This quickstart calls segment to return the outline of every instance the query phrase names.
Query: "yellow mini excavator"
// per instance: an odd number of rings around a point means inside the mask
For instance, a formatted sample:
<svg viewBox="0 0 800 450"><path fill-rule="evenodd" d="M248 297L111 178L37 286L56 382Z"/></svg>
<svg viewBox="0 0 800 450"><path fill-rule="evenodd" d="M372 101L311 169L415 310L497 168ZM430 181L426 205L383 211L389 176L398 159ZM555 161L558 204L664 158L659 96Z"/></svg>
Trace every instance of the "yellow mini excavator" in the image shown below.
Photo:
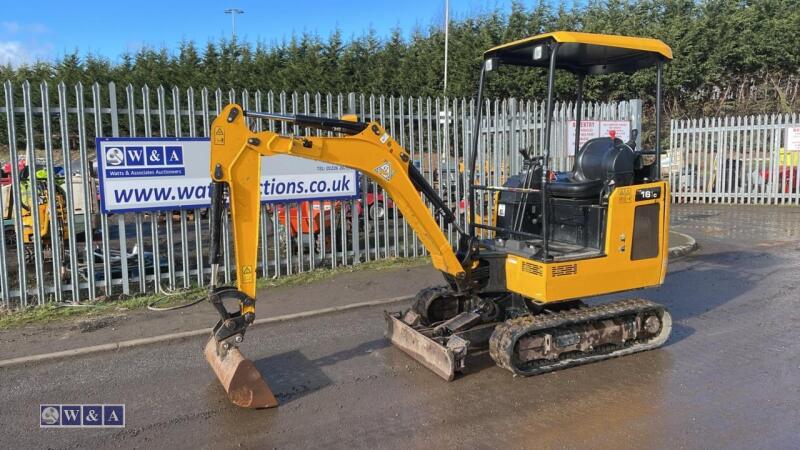
<svg viewBox="0 0 800 450"><path fill-rule="evenodd" d="M554 76L558 69L573 73L577 79L578 129L585 76L656 69L655 149L637 149L635 138L626 143L614 136L593 138L582 144L576 139L573 170L556 178L550 168L551 144L546 144L540 156L524 152L522 170L499 186L474 184L482 109L478 108L471 149L467 225L463 230L453 213L410 161L410 155L378 122L365 123L350 115L339 119L245 111L239 105L228 105L211 126L211 171L213 182L211 233L212 286L208 297L221 316L204 353L233 403L246 407L272 407L278 403L252 362L244 358L237 348L255 317L257 243L259 226L259 175L262 156L285 154L356 168L384 188L430 253L433 265L444 274L446 285L421 290L408 311L386 314L386 335L393 344L448 381L469 368L474 356L488 353L497 365L517 375L527 376L659 347L669 338L672 317L662 306L643 299L629 299L590 306L580 300L588 297L661 285L667 270L669 202L667 183L660 179L660 140L662 65L672 59L671 49L660 40L573 32L553 32L505 44L484 52L476 103L481 106L484 84L501 65L546 68L547 74L545 143L551 143ZM237 287L217 287L221 222L227 190L234 233ZM263 118L331 132L331 137L281 135L271 131L255 132L248 127L247 118ZM493 195L499 202L492 222L475 218L477 196ZM439 219L459 232L459 244L454 251L438 224ZM225 305L232 300L236 305L232 313ZM433 215L423 197L434 207Z"/></svg>

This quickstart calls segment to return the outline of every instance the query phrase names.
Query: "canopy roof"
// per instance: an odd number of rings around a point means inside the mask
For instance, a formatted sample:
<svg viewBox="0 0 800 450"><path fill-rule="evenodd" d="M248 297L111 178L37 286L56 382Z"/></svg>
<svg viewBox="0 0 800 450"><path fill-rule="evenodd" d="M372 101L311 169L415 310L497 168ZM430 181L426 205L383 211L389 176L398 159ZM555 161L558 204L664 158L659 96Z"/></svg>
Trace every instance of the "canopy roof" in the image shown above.
<svg viewBox="0 0 800 450"><path fill-rule="evenodd" d="M543 34L515 41L489 49L484 54L484 58L499 58L501 63L516 65L548 67L549 57L534 59L533 55L534 49L542 44L556 42L560 43L556 60L556 67L562 69L581 74L604 74L618 72L632 72L655 65L660 61L668 61L672 59L672 52L669 46L657 39L577 32L558 31Z"/></svg>

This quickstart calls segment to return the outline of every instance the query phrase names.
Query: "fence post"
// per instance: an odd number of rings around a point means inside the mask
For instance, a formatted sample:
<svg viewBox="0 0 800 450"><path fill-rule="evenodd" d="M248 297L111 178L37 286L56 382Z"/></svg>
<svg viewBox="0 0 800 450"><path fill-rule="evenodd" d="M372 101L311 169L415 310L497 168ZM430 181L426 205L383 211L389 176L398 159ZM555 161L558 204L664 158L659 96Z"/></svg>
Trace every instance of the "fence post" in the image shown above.
<svg viewBox="0 0 800 450"><path fill-rule="evenodd" d="M29 204L30 212L32 220L32 226L33 248L36 279L36 284L37 302L40 306L44 304L44 278L43 267L44 263L42 251L41 219L37 205L39 196L38 192L39 188L36 175L36 166L35 143L32 106L32 100L30 83L26 80L22 85L25 126L26 155L29 173L28 174L30 199ZM22 228L19 233L22 234Z"/></svg>
<svg viewBox="0 0 800 450"><path fill-rule="evenodd" d="M642 115L643 101L640 99L633 99L629 101L629 120L631 120L631 128L639 131L635 142L637 149L641 149L642 127Z"/></svg>
<svg viewBox="0 0 800 450"><path fill-rule="evenodd" d="M16 230L23 230L23 224L20 212L22 208L21 204L20 173L17 162L19 158L16 142L17 131L15 121L14 92L12 84L9 80L4 85L6 104L6 109L8 128L10 165L11 172L14 225ZM24 254L24 245L22 233L16 231L15 235L18 270L19 288L21 303L23 308L28 306L28 292L27 271Z"/></svg>
<svg viewBox="0 0 800 450"><path fill-rule="evenodd" d="M128 265L127 250L127 240L125 224L125 214L118 214L117 219L118 239L119 245L123 295L130 295L130 289ZM119 121L117 100L115 83L112 80L108 85L110 113L111 119L112 137L119 137Z"/></svg>
<svg viewBox="0 0 800 450"><path fill-rule="evenodd" d="M358 210L356 200L353 200L351 204L352 217L351 236L351 241L353 248L353 264L355 265L360 264L360 236L358 222ZM355 93L352 92L347 94L347 103L346 101L347 114L357 114L356 104L357 105ZM362 185L370 181L364 175L359 173L358 175L362 184ZM362 212L364 204L362 204Z"/></svg>
<svg viewBox="0 0 800 450"><path fill-rule="evenodd" d="M53 297L56 302L62 302L62 280L61 276L63 243L62 234L64 227L59 212L57 199L61 191L57 191L52 140L53 136L51 125L52 118L51 114L48 83L45 81L40 84L42 111L42 126L47 174L46 178L47 182L46 187L48 200L49 227L52 269ZM45 279L40 281L44 283Z"/></svg>

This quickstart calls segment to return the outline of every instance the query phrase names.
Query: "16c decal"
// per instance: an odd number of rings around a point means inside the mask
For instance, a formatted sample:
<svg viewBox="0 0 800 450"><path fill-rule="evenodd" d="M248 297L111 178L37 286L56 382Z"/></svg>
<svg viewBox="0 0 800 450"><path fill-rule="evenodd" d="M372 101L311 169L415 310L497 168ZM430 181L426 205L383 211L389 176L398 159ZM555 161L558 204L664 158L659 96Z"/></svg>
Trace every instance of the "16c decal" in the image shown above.
<svg viewBox="0 0 800 450"><path fill-rule="evenodd" d="M635 197L635 201L657 200L657 199L661 198L661 187L650 187L652 188L637 189Z"/></svg>

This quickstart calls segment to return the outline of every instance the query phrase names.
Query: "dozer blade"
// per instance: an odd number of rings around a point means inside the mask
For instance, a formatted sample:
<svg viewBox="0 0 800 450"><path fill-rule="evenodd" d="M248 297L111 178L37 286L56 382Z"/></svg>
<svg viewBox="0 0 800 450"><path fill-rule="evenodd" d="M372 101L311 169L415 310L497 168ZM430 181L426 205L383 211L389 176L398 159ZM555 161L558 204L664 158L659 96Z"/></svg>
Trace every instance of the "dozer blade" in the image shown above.
<svg viewBox="0 0 800 450"><path fill-rule="evenodd" d="M452 351L417 331L392 314L386 313L387 328L386 337L397 347L438 375L448 381L452 381L455 377L456 359Z"/></svg>
<svg viewBox="0 0 800 450"><path fill-rule="evenodd" d="M278 402L255 365L249 360L245 358L235 346L224 352L224 356L220 356L217 347L217 341L212 337L206 345L204 353L207 360L228 395L231 402L238 406L246 408L269 408L277 406Z"/></svg>

